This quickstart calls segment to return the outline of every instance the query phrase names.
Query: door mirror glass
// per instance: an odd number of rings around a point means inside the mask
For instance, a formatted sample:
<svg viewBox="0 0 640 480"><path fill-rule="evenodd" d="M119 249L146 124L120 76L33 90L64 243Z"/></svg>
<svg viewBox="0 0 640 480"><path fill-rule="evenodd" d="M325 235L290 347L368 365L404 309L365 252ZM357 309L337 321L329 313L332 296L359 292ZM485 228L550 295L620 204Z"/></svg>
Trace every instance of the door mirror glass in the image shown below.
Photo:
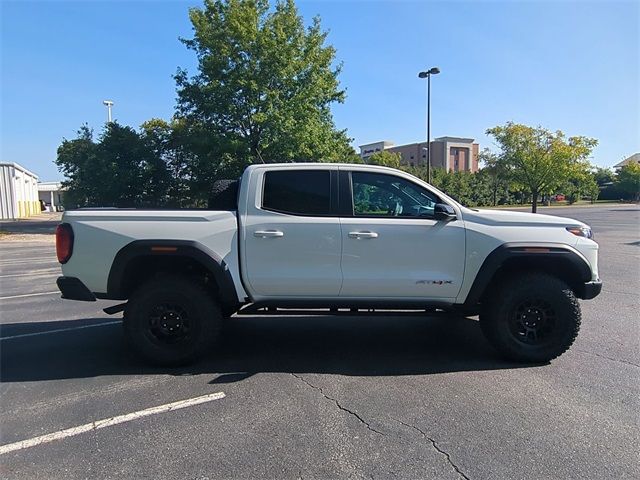
<svg viewBox="0 0 640 480"><path fill-rule="evenodd" d="M441 221L448 221L455 220L457 217L454 209L449 205L441 203L437 203L434 207L434 219Z"/></svg>

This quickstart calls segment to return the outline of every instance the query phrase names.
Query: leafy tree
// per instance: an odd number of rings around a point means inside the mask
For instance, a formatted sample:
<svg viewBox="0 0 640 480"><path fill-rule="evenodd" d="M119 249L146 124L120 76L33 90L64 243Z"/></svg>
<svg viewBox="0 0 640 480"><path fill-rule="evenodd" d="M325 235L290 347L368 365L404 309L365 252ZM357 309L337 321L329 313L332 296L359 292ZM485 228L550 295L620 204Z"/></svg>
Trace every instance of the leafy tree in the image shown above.
<svg viewBox="0 0 640 480"><path fill-rule="evenodd" d="M596 167L592 172L595 180L598 186L602 186L614 183L616 179L615 173L609 168Z"/></svg>
<svg viewBox="0 0 640 480"><path fill-rule="evenodd" d="M598 198L600 194L600 187L597 182L597 181L594 177L593 180L587 184L585 190L585 194L589 197L592 204L595 203Z"/></svg>
<svg viewBox="0 0 640 480"><path fill-rule="evenodd" d="M59 169L67 179L62 184L67 188L65 199L67 205L78 205L95 204L97 198L103 198L102 189L104 185L105 173L97 161L97 149L93 139L93 131L85 124L78 130L76 139L71 140L63 139L62 144L58 147L56 163Z"/></svg>
<svg viewBox="0 0 640 480"><path fill-rule="evenodd" d="M587 158L592 150L597 144L597 140L581 136L567 137L560 131L553 132L540 127L536 128L510 122L505 125L488 129L486 133L493 136L501 147L500 159L508 169L510 177L518 184L528 189L532 198L532 212L536 213L539 196L548 193L568 181L570 177L578 172L589 168Z"/></svg>
<svg viewBox="0 0 640 480"><path fill-rule="evenodd" d="M340 88L338 78L342 66L334 66L336 49L325 44L327 33L322 30L318 16L307 29L292 0L280 1L270 10L268 0L206 0L203 8L192 8L189 13L195 36L181 41L195 53L198 60L198 74L191 76L180 68L175 76L178 92L176 115L183 124L184 139L187 147L195 156L192 160L192 173L198 176L192 184L200 190L206 189L214 178L237 176L250 163L326 161L354 161L355 153L345 132L335 128L330 108L332 104L344 102L345 94Z"/></svg>
<svg viewBox="0 0 640 480"><path fill-rule="evenodd" d="M509 185L509 171L507 166L500 156L492 152L488 149L484 149L479 155L479 160L484 166L477 174L487 177L491 192L491 205L495 206L508 195Z"/></svg>
<svg viewBox="0 0 640 480"><path fill-rule="evenodd" d="M560 189L564 192L566 199L569 204L572 204L579 200L584 196L589 196L593 202L596 200L599 194L599 188L595 178L591 171L584 169L575 169L569 176L564 184Z"/></svg>
<svg viewBox="0 0 640 480"><path fill-rule="evenodd" d="M164 162L170 179L167 192L168 199L167 206L178 207L184 207L197 206L197 201L191 196L194 174L191 170L194 158L193 154L185 147L183 123L175 119L169 123L161 119L154 118L143 123L140 128L140 135L142 139L158 158Z"/></svg>
<svg viewBox="0 0 640 480"><path fill-rule="evenodd" d="M86 125L81 128L76 139L63 141L58 149L56 163L67 179L64 184L68 189L67 197L70 204L78 206L101 206L134 207L156 206L166 204L170 177L165 164L152 148L134 129L113 122L107 124L97 143L93 138L93 133Z"/></svg>
<svg viewBox="0 0 640 480"><path fill-rule="evenodd" d="M617 182L621 190L627 193L635 201L640 201L640 164L636 163L630 163L622 167L617 174Z"/></svg>
<svg viewBox="0 0 640 480"><path fill-rule="evenodd" d="M368 164L384 166L395 168L400 168L401 154L396 152L392 152L385 150L380 150L382 151L376 152L369 157L367 162Z"/></svg>

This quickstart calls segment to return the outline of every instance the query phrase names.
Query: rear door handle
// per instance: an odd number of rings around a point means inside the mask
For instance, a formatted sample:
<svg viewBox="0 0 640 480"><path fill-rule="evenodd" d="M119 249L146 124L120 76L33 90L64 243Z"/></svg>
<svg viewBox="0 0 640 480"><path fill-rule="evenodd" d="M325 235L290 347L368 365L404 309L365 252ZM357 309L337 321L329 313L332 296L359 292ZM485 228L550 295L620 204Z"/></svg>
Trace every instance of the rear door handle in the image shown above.
<svg viewBox="0 0 640 480"><path fill-rule="evenodd" d="M285 234L281 231L275 230L261 230L253 232L255 237L264 238L272 238L283 237L284 235Z"/></svg>
<svg viewBox="0 0 640 480"><path fill-rule="evenodd" d="M361 239L369 239L378 238L378 233L374 232L366 231L362 231L360 232L349 232L349 234L348 234L350 238Z"/></svg>

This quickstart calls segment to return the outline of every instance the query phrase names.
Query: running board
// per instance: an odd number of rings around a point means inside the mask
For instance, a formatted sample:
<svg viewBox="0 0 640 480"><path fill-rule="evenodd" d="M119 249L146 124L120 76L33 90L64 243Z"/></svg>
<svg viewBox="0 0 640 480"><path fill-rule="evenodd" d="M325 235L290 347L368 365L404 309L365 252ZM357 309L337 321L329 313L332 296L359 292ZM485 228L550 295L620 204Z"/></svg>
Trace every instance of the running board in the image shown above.
<svg viewBox="0 0 640 480"><path fill-rule="evenodd" d="M425 314L430 316L449 315L450 311L435 308L413 309L381 309L349 308L312 308L308 309L292 308L266 307L249 305L237 311L236 315L266 315L289 316L310 316L314 315L325 316L331 315L332 316L424 316Z"/></svg>
<svg viewBox="0 0 640 480"><path fill-rule="evenodd" d="M109 307L103 309L103 312L109 315L111 315L124 311L125 307L126 307L127 303L123 303Z"/></svg>

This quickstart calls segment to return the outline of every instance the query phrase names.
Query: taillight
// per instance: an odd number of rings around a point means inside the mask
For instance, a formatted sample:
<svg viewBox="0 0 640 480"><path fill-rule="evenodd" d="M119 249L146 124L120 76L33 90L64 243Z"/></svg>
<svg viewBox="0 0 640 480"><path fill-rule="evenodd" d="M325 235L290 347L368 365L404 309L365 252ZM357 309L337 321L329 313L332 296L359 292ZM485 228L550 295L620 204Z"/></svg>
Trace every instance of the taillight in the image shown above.
<svg viewBox="0 0 640 480"><path fill-rule="evenodd" d="M56 231L56 252L58 261L62 264L68 262L73 252L74 237L72 228L70 224L63 223L57 226Z"/></svg>

